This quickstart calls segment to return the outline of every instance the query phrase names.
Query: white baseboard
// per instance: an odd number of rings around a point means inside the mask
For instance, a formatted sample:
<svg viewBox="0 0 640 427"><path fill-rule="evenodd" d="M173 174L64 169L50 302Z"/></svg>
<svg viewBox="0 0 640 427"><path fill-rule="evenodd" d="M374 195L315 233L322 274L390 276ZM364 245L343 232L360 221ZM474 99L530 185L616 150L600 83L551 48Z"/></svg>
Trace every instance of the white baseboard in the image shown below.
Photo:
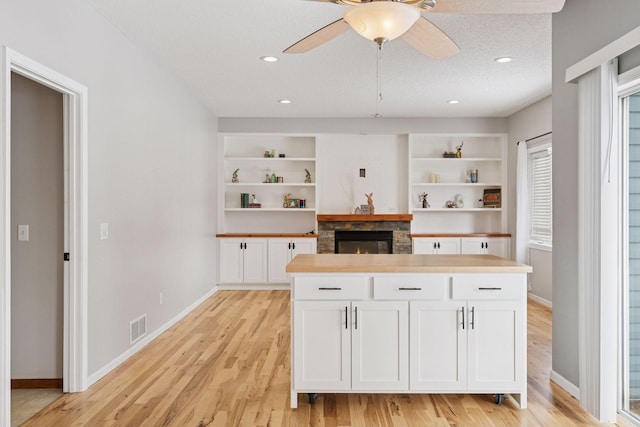
<svg viewBox="0 0 640 427"><path fill-rule="evenodd" d="M109 363L92 374L88 378L88 387L92 385L139 351L191 312L219 290L219 287L215 287L208 292L162 326L117 357Z"/></svg>
<svg viewBox="0 0 640 427"><path fill-rule="evenodd" d="M554 371L552 370L550 374L550 379L570 394L576 399L580 400L580 391L578 387Z"/></svg>
<svg viewBox="0 0 640 427"><path fill-rule="evenodd" d="M552 302L536 295L531 293L528 293L528 298L533 300L549 308L552 308Z"/></svg>
<svg viewBox="0 0 640 427"><path fill-rule="evenodd" d="M290 284L277 284L272 283L268 284L244 284L218 284L218 289L223 290L290 290Z"/></svg>

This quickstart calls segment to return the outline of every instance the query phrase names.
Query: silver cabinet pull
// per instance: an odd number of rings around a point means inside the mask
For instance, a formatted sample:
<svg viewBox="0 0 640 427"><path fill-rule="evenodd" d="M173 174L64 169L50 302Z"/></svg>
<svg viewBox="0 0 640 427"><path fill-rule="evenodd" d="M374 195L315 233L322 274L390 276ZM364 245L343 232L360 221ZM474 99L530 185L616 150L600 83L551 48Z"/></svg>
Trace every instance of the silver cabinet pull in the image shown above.
<svg viewBox="0 0 640 427"><path fill-rule="evenodd" d="M462 319L462 328L464 331L465 327L465 307L463 306L461 307Z"/></svg>
<svg viewBox="0 0 640 427"><path fill-rule="evenodd" d="M322 290L342 290L342 288L338 287L320 287L317 289Z"/></svg>
<svg viewBox="0 0 640 427"><path fill-rule="evenodd" d="M500 287L480 287L477 289L481 291L486 290L502 290L502 288Z"/></svg>
<svg viewBox="0 0 640 427"><path fill-rule="evenodd" d="M471 329L476 329L474 328L475 316L475 307L472 307L471 310Z"/></svg>
<svg viewBox="0 0 640 427"><path fill-rule="evenodd" d="M423 289L420 287L401 287L397 289L401 291L418 291Z"/></svg>
<svg viewBox="0 0 640 427"><path fill-rule="evenodd" d="M358 320L358 316L357 305L355 308L355 323L354 325L356 330L357 330Z"/></svg>

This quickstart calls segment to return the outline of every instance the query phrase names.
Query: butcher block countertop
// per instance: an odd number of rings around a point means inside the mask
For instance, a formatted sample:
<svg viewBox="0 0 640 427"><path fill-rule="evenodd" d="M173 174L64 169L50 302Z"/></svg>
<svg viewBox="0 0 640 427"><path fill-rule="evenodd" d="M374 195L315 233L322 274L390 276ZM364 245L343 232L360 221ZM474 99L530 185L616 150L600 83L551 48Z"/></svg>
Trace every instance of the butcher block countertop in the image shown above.
<svg viewBox="0 0 640 427"><path fill-rule="evenodd" d="M520 264L510 260L491 255L424 255L402 254L298 254L286 267L287 273L528 273L532 272L532 266Z"/></svg>

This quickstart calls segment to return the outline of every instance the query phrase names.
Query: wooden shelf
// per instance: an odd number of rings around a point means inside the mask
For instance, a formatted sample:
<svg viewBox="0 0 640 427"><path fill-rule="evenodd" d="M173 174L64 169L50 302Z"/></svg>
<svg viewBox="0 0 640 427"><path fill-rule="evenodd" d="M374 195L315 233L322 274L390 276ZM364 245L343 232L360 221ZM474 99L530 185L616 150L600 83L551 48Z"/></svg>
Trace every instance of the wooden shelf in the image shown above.
<svg viewBox="0 0 640 427"><path fill-rule="evenodd" d="M410 221L414 218L412 214L377 214L373 215L351 214L325 214L323 215L318 215L317 218L318 222L348 222L346 221L355 222L381 222L385 221L389 222L406 221Z"/></svg>

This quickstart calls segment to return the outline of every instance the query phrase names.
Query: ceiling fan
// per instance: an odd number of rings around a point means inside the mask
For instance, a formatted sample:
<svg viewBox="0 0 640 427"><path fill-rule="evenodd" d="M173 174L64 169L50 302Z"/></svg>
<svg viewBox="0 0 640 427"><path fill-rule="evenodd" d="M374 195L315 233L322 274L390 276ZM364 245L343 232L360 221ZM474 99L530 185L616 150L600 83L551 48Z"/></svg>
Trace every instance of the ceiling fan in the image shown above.
<svg viewBox="0 0 640 427"><path fill-rule="evenodd" d="M328 3L350 6L341 19L336 20L295 43L282 52L287 53L304 53L329 41L351 28L364 37L376 42L381 50L384 43L399 37L426 56L435 59L443 59L459 52L459 48L455 42L440 29L421 15L423 13L495 14L514 14L551 13L560 11L566 0L313 0Z"/></svg>

